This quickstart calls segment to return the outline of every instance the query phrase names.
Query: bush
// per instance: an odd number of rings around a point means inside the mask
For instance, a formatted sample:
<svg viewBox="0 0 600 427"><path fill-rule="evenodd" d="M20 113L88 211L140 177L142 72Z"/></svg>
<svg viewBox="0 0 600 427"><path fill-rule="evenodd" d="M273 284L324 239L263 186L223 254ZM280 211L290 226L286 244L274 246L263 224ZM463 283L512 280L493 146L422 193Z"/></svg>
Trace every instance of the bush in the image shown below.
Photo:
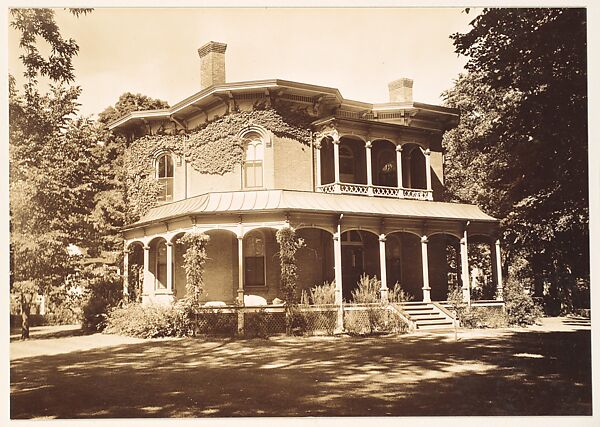
<svg viewBox="0 0 600 427"><path fill-rule="evenodd" d="M82 274L83 277L81 281L84 287L84 301L82 311L82 329L92 331L101 331L105 327L108 314L112 308L117 306L122 298L122 289L121 278L117 273L106 268L92 269L85 270Z"/></svg>
<svg viewBox="0 0 600 427"><path fill-rule="evenodd" d="M351 334L364 335L369 335L375 333L389 332L402 333L408 331L408 325L394 312L381 307L369 308L365 310L349 310L345 311L344 327L347 332Z"/></svg>
<svg viewBox="0 0 600 427"><path fill-rule="evenodd" d="M388 291L388 301L391 303L401 303L410 301L414 298L409 294L404 291L401 286L400 283L396 282L393 288Z"/></svg>
<svg viewBox="0 0 600 427"><path fill-rule="evenodd" d="M185 336L193 334L193 324L191 312L188 304L163 305L155 304L143 305L136 303L120 307L114 308L109 314L104 332L112 334L126 335L141 338L153 338L175 336Z"/></svg>
<svg viewBox="0 0 600 427"><path fill-rule="evenodd" d="M503 295L505 303L505 309L509 324L523 326L534 324L539 318L543 316L543 311L540 306L535 303L531 295L527 293L519 281L509 277L503 288Z"/></svg>
<svg viewBox="0 0 600 427"><path fill-rule="evenodd" d="M462 326L468 328L500 328L505 327L509 324L507 315L503 312L501 307L472 307L463 311L460 320Z"/></svg>
<svg viewBox="0 0 600 427"><path fill-rule="evenodd" d="M331 282L326 282L321 285L316 285L307 292L302 290L301 301L301 305L328 305L335 304L335 283Z"/></svg>

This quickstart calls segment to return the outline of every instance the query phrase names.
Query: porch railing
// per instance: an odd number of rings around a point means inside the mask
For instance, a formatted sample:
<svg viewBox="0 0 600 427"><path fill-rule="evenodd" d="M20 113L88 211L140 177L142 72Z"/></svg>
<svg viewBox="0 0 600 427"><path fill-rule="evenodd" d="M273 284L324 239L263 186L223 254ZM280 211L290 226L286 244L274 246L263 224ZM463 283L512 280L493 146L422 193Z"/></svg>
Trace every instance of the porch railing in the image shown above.
<svg viewBox="0 0 600 427"><path fill-rule="evenodd" d="M351 183L330 183L316 187L318 192L333 194L343 194L362 195L417 200L433 200L433 194L432 190L403 188L399 187L391 187L371 185Z"/></svg>

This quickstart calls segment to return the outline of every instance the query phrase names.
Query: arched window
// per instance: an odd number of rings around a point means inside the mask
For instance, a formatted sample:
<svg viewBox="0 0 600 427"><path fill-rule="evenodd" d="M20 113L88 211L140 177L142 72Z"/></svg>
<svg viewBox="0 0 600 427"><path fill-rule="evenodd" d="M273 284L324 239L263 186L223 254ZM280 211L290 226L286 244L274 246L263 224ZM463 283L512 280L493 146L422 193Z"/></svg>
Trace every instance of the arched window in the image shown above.
<svg viewBox="0 0 600 427"><path fill-rule="evenodd" d="M247 139L244 156L243 167L243 171L244 187L247 188L263 187L263 169L264 147L263 141L258 134L253 134Z"/></svg>
<svg viewBox="0 0 600 427"><path fill-rule="evenodd" d="M244 246L243 250L244 256L244 281L245 286L265 286L265 236L259 231L255 231L248 235L244 239Z"/></svg>
<svg viewBox="0 0 600 427"><path fill-rule="evenodd" d="M340 144L339 151L339 158L340 178L342 182L354 182L355 170L355 158L354 154L352 150L348 145Z"/></svg>
<svg viewBox="0 0 600 427"><path fill-rule="evenodd" d="M165 153L159 156L156 162L156 177L160 185L161 189L158 196L158 200L161 202L173 201L173 160L170 154Z"/></svg>
<svg viewBox="0 0 600 427"><path fill-rule="evenodd" d="M165 289L167 281L167 246L165 240L161 239L155 246L156 253L155 262L155 289Z"/></svg>
<svg viewBox="0 0 600 427"><path fill-rule="evenodd" d="M396 162L395 153L390 149L385 149L380 151L378 155L377 163L378 185L390 187L395 187L397 182Z"/></svg>

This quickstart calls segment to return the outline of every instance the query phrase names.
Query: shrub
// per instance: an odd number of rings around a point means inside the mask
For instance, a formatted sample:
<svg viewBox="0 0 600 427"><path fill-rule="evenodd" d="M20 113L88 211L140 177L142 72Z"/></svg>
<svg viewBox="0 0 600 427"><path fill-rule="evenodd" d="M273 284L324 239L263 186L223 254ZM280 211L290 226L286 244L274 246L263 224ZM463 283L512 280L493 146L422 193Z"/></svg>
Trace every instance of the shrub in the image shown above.
<svg viewBox="0 0 600 427"><path fill-rule="evenodd" d="M126 335L141 338L152 338L174 336L184 336L191 335L193 331L193 324L190 310L188 304L161 305L155 304L143 305L136 303L120 307L114 308L109 314L104 332L112 334Z"/></svg>
<svg viewBox="0 0 600 427"><path fill-rule="evenodd" d="M358 282L358 287L352 291L352 299L354 303L361 304L371 304L380 302L380 294L381 282L375 277L371 277L363 273Z"/></svg>
<svg viewBox="0 0 600 427"><path fill-rule="evenodd" d="M302 292L301 303L303 305L328 305L335 304L335 283L331 282L326 282L321 285L317 285L312 288L306 294L306 290Z"/></svg>
<svg viewBox="0 0 600 427"><path fill-rule="evenodd" d="M506 327L508 324L508 320L507 316L500 307L470 307L463 312L460 320L463 327L470 328L497 328Z"/></svg>
<svg viewBox="0 0 600 427"><path fill-rule="evenodd" d="M404 291L401 286L400 283L396 282L393 288L388 291L388 301L391 303L401 303L410 301L414 298L412 296Z"/></svg>
<svg viewBox="0 0 600 427"><path fill-rule="evenodd" d="M84 302L82 310L82 329L92 331L101 331L105 327L108 314L112 308L117 306L121 300L122 296L122 286L120 276L115 272L106 268L95 269L89 268L82 273L82 278L81 282L84 288Z"/></svg>
<svg viewBox="0 0 600 427"><path fill-rule="evenodd" d="M543 314L543 310L535 303L531 295L527 293L519 281L510 277L505 283L503 289L503 295L505 303L505 309L509 324L523 326L534 324Z"/></svg>

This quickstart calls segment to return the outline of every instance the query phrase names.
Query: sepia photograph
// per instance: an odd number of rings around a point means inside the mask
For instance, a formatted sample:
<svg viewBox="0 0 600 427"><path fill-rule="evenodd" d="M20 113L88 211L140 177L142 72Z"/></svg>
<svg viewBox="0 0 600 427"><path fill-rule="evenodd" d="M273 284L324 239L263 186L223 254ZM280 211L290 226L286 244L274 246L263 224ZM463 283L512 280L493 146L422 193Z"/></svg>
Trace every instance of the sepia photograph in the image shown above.
<svg viewBox="0 0 600 427"><path fill-rule="evenodd" d="M592 276L594 247L590 245L590 224L600 182L590 148L590 71L598 56L589 45L592 7L583 5L502 7L321 5L282 7L271 5L103 5L5 5L6 53L2 170L5 283L5 304L10 323L4 420L111 420L115 424L142 419L249 422L375 422L445 424L517 423L585 426L593 424Z"/></svg>

